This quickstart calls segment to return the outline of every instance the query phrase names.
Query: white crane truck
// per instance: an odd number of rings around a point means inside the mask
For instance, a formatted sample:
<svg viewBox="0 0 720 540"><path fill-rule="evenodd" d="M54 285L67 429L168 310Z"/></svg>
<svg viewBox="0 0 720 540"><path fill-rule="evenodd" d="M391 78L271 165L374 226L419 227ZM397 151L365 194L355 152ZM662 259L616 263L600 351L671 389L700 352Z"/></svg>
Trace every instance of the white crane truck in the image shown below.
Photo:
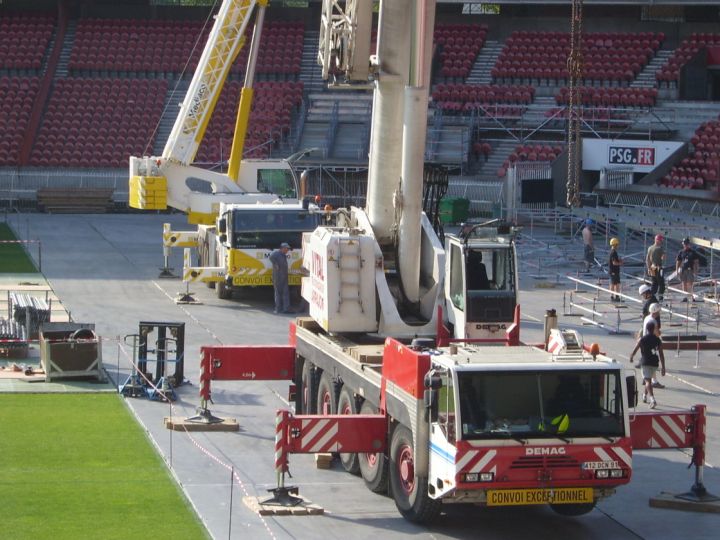
<svg viewBox="0 0 720 540"><path fill-rule="evenodd" d="M173 231L168 223L164 225L163 246L166 270L171 247L196 248L198 265L184 267L183 278L187 281L202 281L215 288L219 297L228 298L232 287L272 285L272 267L267 259L270 252L279 246L278 233L285 233L281 241L293 243L292 247L300 248L301 232L314 229L308 208L299 201L297 176L287 160L241 160L251 108L255 70L267 0L224 0L217 14L207 42L171 133L161 156L130 157L130 207L146 210L164 210L170 207L187 213L189 223L198 225L197 231ZM237 116L227 175L192 165L230 69L245 41L245 30L255 14L255 22ZM300 285L299 255L291 261L290 285ZM256 218L259 211L273 218L264 221Z"/></svg>
<svg viewBox="0 0 720 540"><path fill-rule="evenodd" d="M576 333L552 329L549 350L519 344L516 263L510 231L482 228L465 238L449 237L444 249L420 208L430 58L435 8L435 0L380 0L376 55L369 62L356 53L369 50L372 2L324 2L320 55L326 73L331 65L342 68L349 78L373 76L374 100L367 208L336 212L337 224L304 234L302 294L309 304L310 314L291 323L289 346L209 346L201 348L201 416L209 420L210 380L291 380L297 416L283 413L277 427L276 468L281 479L287 471L286 453L338 452L344 469L360 474L371 491L389 491L403 517L424 524L437 516L443 503L471 503L493 506L547 503L561 515L582 515L632 477L632 448L652 446L651 424L636 414L631 440L630 410L638 401L634 372L597 352L587 353ZM704 429L704 416L686 414L675 429L686 438L675 444L696 445ZM476 286L479 260L472 261L474 252L481 252L490 268ZM511 321L500 331L498 321Z"/></svg>

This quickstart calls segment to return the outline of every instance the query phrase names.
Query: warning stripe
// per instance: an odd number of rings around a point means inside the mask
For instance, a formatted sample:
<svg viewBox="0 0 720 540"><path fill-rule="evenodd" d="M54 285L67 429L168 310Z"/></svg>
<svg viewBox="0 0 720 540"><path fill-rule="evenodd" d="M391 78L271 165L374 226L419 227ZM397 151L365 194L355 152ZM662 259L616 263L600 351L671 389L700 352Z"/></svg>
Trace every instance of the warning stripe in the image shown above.
<svg viewBox="0 0 720 540"><path fill-rule="evenodd" d="M613 450L618 457L629 467L633 466L632 465L632 459L631 455L626 452L624 448L618 447L614 447Z"/></svg>
<svg viewBox="0 0 720 540"><path fill-rule="evenodd" d="M311 420L303 420L302 425L301 452L312 453L339 451L340 447L338 443L337 437L339 429L337 421L325 419Z"/></svg>
<svg viewBox="0 0 720 540"><path fill-rule="evenodd" d="M497 450L490 450L483 455L480 451L472 450L458 457L456 464L456 468L457 472L483 472L483 469L486 468L497 454Z"/></svg>
<svg viewBox="0 0 720 540"><path fill-rule="evenodd" d="M632 463L632 459L630 455L621 448L619 447L606 448L600 447L594 447L593 450L596 455L604 462L614 462L619 460L624 463L627 467L631 467ZM615 459L612 454L614 454L619 459Z"/></svg>
<svg viewBox="0 0 720 540"><path fill-rule="evenodd" d="M654 436L656 436L655 441L660 447L673 448L684 445L684 433L681 432L681 436L677 437L677 432L673 417L667 416L660 416L652 419L652 431ZM669 430L665 428L671 428Z"/></svg>
<svg viewBox="0 0 720 540"><path fill-rule="evenodd" d="M660 421L667 425L670 429L680 441L684 442L686 436L685 431L685 427L687 423L687 417L684 415L677 416L673 415L671 416L664 416L658 417L658 421Z"/></svg>

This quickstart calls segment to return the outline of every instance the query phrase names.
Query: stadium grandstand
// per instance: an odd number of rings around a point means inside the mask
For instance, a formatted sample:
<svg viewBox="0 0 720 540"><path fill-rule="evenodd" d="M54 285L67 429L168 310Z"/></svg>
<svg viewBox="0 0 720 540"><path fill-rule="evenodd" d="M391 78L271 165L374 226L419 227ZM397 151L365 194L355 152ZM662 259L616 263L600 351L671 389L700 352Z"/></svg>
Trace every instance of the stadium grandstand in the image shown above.
<svg viewBox="0 0 720 540"><path fill-rule="evenodd" d="M127 167L129 155L161 155L220 2L212 0L6 0L0 3L0 203L5 207L33 207L40 187L94 187L111 189L117 210L127 208ZM717 212L720 191L720 5L711 1L584 0L582 27L582 74L579 83L582 148L580 186L584 206L604 201L626 204L655 204ZM517 205L537 208L565 204L563 192L568 174L568 125L570 29L570 0L478 2L438 1L425 161L450 172L450 194L471 198L473 212L489 213L508 182L523 184L536 177L553 184L550 190L528 189ZM284 157L311 147L298 166L332 175L341 170L361 179L367 165L372 101L372 89L337 89L322 80L317 60L321 1L272 1L267 11L256 73L256 90L245 147L245 157ZM226 170L247 55L247 46L234 63L196 158L198 166ZM346 193L363 193L361 188L339 187Z"/></svg>

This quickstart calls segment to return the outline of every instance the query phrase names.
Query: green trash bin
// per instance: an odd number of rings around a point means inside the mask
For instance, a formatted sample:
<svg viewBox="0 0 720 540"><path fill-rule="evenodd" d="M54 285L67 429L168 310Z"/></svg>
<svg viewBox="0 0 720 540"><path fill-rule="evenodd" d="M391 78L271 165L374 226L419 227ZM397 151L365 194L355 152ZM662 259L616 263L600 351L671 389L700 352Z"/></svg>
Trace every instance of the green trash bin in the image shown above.
<svg viewBox="0 0 720 540"><path fill-rule="evenodd" d="M442 224L457 223L468 220L470 200L466 198L445 198L440 201L439 209L440 219Z"/></svg>

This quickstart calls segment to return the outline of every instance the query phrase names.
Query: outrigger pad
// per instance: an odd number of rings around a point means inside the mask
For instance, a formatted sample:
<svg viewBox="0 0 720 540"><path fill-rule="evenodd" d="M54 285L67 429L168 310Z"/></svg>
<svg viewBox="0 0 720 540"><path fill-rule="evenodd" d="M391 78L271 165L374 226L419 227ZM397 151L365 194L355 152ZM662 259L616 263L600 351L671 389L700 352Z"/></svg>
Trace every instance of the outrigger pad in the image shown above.
<svg viewBox="0 0 720 540"><path fill-rule="evenodd" d="M202 304L202 302L194 298L191 293L178 293L174 301L177 304L193 304L198 305Z"/></svg>
<svg viewBox="0 0 720 540"><path fill-rule="evenodd" d="M649 507L708 513L720 513L720 497L715 496L706 492L697 492L693 490L689 492L680 494L674 494L662 492L657 496L649 499Z"/></svg>
<svg viewBox="0 0 720 540"><path fill-rule="evenodd" d="M271 497L264 497L264 498L252 496L244 497L243 501L248 508L262 516L271 515L291 515L295 516L308 515L320 515L324 514L324 509L301 496L297 495L297 488L290 487L286 489L288 493L279 494L274 490L269 490L276 494Z"/></svg>
<svg viewBox="0 0 720 540"><path fill-rule="evenodd" d="M238 422L234 419L222 419L218 422L205 422L195 421L191 418L165 417L164 424L166 428L175 431L186 431L190 432L209 431L219 432L236 431L240 429Z"/></svg>
<svg viewBox="0 0 720 540"><path fill-rule="evenodd" d="M159 272L158 278L165 279L175 279L179 278L179 276L173 273L174 268L165 267L161 267L160 270L160 274Z"/></svg>

